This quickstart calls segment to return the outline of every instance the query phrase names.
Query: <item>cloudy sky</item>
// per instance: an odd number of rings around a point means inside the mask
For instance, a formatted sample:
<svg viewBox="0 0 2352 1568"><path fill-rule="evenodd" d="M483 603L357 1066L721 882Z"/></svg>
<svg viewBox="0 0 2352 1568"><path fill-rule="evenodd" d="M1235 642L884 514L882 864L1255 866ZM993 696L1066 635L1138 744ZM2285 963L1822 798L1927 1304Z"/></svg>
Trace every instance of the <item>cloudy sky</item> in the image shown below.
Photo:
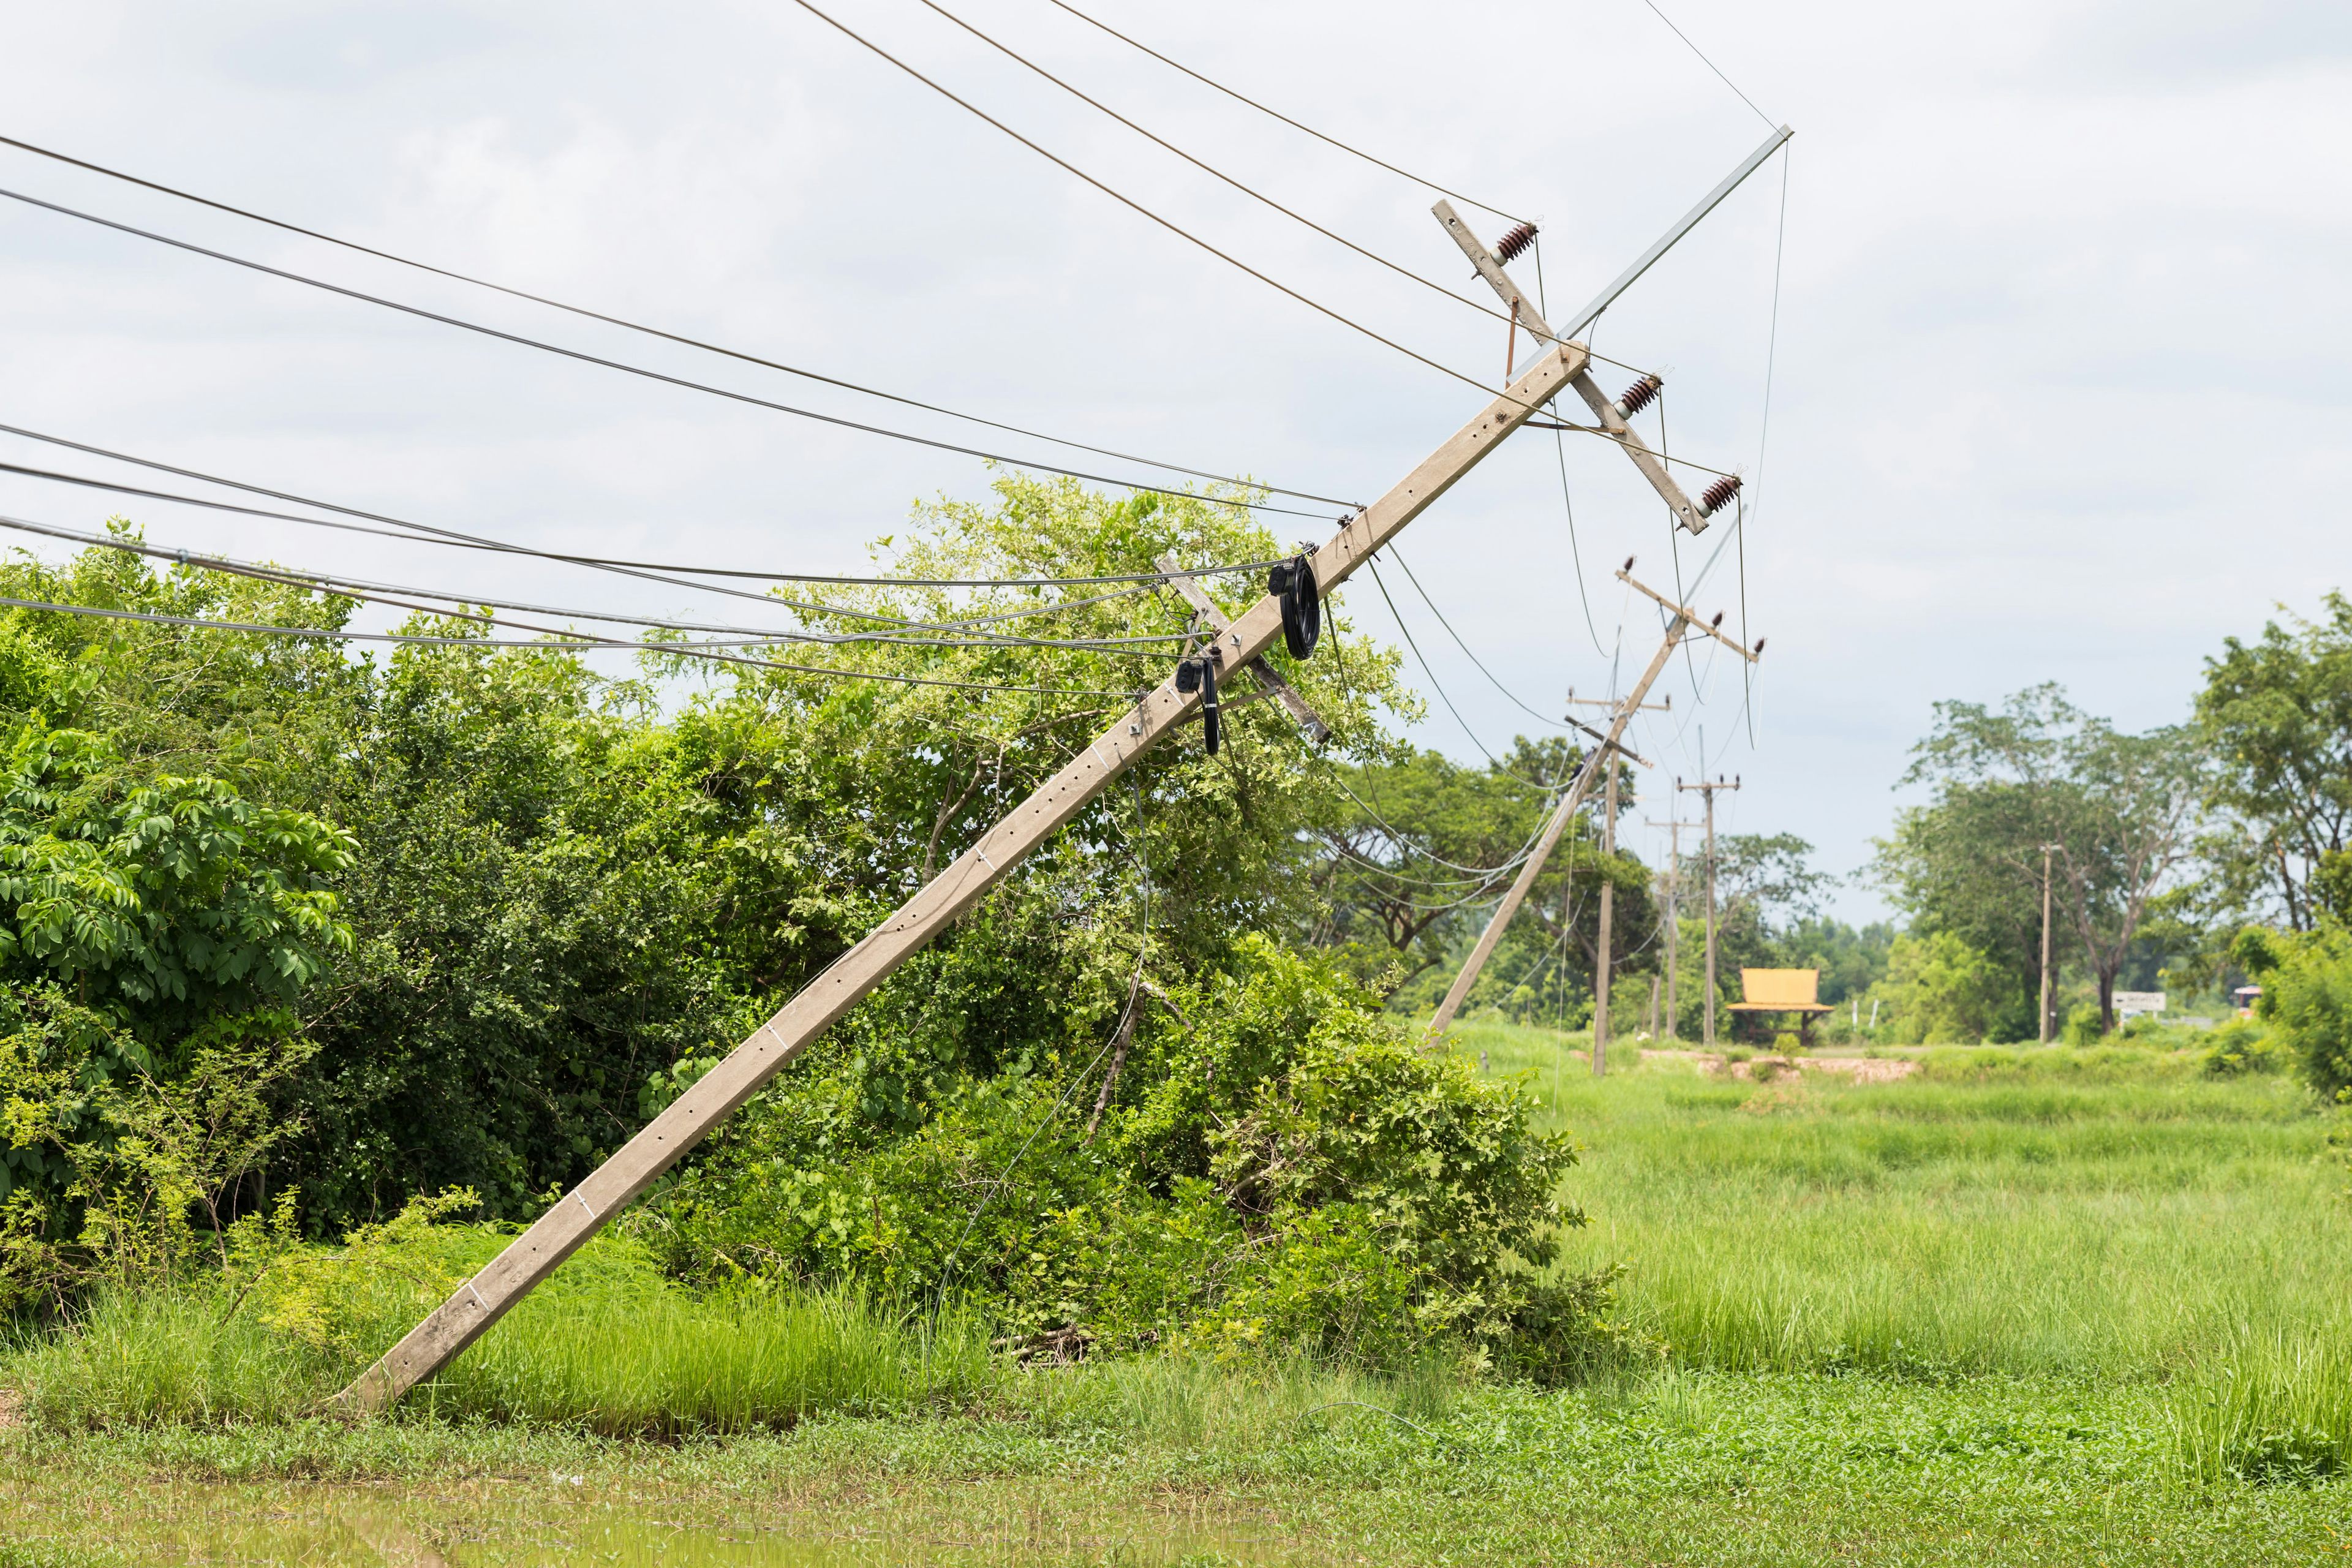
<svg viewBox="0 0 2352 1568"><path fill-rule="evenodd" d="M1899 797L1890 788L1937 699L1989 700L2044 679L2133 729L2177 720L2218 643L2343 584L2352 381L2352 11L2338 4L1739 5L1674 0L1664 9L1759 107L1751 110L1640 0L1482 10L1405 2L1165 6L1081 0L1081 9L1299 121L1476 199L1542 222L1544 278L1556 314L1589 296L1782 121L1797 139L1601 321L1595 346L1622 361L1667 369L1674 449L1750 478L1749 528L1697 596L1739 616L1770 645L1750 691L1721 660L1676 672L1674 712L1638 739L1664 773L1738 773L1725 826L1803 834L1832 870L1859 866ZM994 418L1331 496L1372 497L1481 405L1477 393L1285 297L1090 188L845 37L800 4L85 4L0 10L0 132L362 242ZM855 571L919 497L982 491L977 465L495 342L0 200L0 420L358 506L563 549ZM1618 452L1570 437L1571 537L1552 438L1523 434L1404 536L1402 556L1507 695L1475 667L1416 597L1399 605L1439 689L1423 740L1470 760L1554 711L1567 687L1597 693L1654 637L1607 570L1631 552L1662 580L1676 572L1663 513ZM1491 378L1504 359L1501 326L1255 205L992 51L922 0L817 0L833 16L1056 153L1286 285L1447 366ZM1433 194L1264 118L1040 0L940 0L950 11L1198 156L1399 264L1458 287L1466 269L1427 211ZM437 280L0 148L0 187L469 319L733 389L955 438L959 427ZM711 612L672 590L144 504L133 512L159 542L584 605ZM87 493L0 477L0 512L89 529L113 508ZM1347 605L1376 630L1393 624L1366 580ZM0 461L54 462L55 451L0 437ZM1696 574L1722 531L1683 543L1679 571Z"/></svg>

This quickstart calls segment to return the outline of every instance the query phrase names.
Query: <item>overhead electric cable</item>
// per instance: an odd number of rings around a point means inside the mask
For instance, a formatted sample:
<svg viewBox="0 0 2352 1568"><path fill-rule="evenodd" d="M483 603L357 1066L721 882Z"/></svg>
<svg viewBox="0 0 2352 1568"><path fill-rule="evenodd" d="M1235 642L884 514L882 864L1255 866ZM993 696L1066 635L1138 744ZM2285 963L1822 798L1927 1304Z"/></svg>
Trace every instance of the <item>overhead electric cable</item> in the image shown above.
<svg viewBox="0 0 2352 1568"><path fill-rule="evenodd" d="M1512 321L1511 315L1401 265L1335 232L1185 151L1014 50L933 0L919 0L920 4L1024 67L1174 155L1261 204L1371 261L1445 297L1498 321Z"/></svg>
<svg viewBox="0 0 2352 1568"><path fill-rule="evenodd" d="M611 649L668 657L681 657L781 671L927 687L1126 700L1128 692L977 682L815 666L804 666L698 648L689 644L634 642L624 639L584 639L553 644L545 640L434 637L415 634L374 633L238 622L0 596L0 607L214 630L333 640L472 647L509 647L564 652Z"/></svg>
<svg viewBox="0 0 2352 1568"><path fill-rule="evenodd" d="M263 509L0 462L0 471L239 514L516 555L574 564L768 605L780 602L768 595L658 574L667 571L759 580L850 585L952 588L1029 587L1164 582L1167 574L1156 572L1064 578L925 578L793 574L677 565L552 552L441 528L261 487L0 423L2 432L211 484L386 524L407 532L398 533ZM1184 575L1198 576L1265 571L1276 562L1270 561L1184 568Z"/></svg>
<svg viewBox="0 0 2352 1568"><path fill-rule="evenodd" d="M1431 685L1466 735L1486 758L1494 769L1528 787L1541 790L1547 787L1514 773L1488 749L1475 732L1472 731L1437 679L1387 593L1374 561L1368 558L1365 563L1385 604Z"/></svg>
<svg viewBox="0 0 2352 1568"><path fill-rule="evenodd" d="M1153 49L1062 0L1049 0L1060 9L1198 82L1330 146L1433 191L1517 223L1527 220L1406 171L1277 111Z"/></svg>
<svg viewBox="0 0 2352 1568"><path fill-rule="evenodd" d="M1310 500L1328 499L1148 457L1108 448L992 419L869 386L431 264L273 217L2 134L0 144L215 210L398 265L633 331L886 401L1024 437L1217 482L1247 486Z"/></svg>
<svg viewBox="0 0 2352 1568"><path fill-rule="evenodd" d="M1142 492L1191 499L1237 508L1319 518L1325 514L1176 489L1003 455L812 410L618 361L356 289L212 248L0 186L1 197L260 273L496 340L768 410L935 449ZM1297 491L1282 493L1352 507L1356 504Z"/></svg>
<svg viewBox="0 0 2352 1568"><path fill-rule="evenodd" d="M1499 680L1469 647L1420 584L1398 549L1391 544L1390 551L1423 601L1465 654L1498 691L1522 710L1556 729L1564 728L1559 721L1527 704Z"/></svg>
<svg viewBox="0 0 2352 1568"><path fill-rule="evenodd" d="M809 0L793 0L798 5L881 58L1087 184L1181 238L1314 310L1452 379L1491 394L1493 387L1424 355L1284 284L1100 181L990 114L817 7Z"/></svg>
<svg viewBox="0 0 2352 1568"><path fill-rule="evenodd" d="M385 595L534 615L547 615L661 630L746 637L762 643L802 642L828 646L867 644L950 647L1056 647L1108 653L1135 653L1124 644L1163 644L1187 640L1182 632L1119 637L1049 638L996 634L958 638L918 637L897 632L821 633L800 629L730 626L502 600L468 592L371 582L300 568L283 567L0 515L0 527L288 585L331 592L339 596L488 622L494 618L457 611L445 612ZM821 605L821 611L890 621L911 630L961 632L977 626L1081 607L1149 590L1130 588L1045 609L1008 612L950 622L924 622ZM526 627L553 636L579 635L551 627ZM804 608L778 599L778 607Z"/></svg>

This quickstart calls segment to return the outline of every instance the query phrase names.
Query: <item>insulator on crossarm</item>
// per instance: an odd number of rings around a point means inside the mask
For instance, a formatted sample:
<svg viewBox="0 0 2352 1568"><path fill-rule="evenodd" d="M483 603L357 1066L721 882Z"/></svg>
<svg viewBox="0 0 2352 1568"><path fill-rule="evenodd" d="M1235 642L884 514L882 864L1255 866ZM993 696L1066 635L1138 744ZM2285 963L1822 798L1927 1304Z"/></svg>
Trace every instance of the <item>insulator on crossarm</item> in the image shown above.
<svg viewBox="0 0 2352 1568"><path fill-rule="evenodd" d="M1621 395L1617 405L1622 416L1630 417L1650 405L1662 390L1662 381L1656 374L1645 374Z"/></svg>
<svg viewBox="0 0 2352 1568"><path fill-rule="evenodd" d="M1701 497L1699 504L1702 512L1710 516L1730 502L1740 491L1742 481L1738 475L1727 475L1707 488Z"/></svg>
<svg viewBox="0 0 2352 1568"><path fill-rule="evenodd" d="M1507 263L1515 259L1533 244L1538 231L1533 224L1522 222L1505 233L1495 247L1495 253L1499 261Z"/></svg>

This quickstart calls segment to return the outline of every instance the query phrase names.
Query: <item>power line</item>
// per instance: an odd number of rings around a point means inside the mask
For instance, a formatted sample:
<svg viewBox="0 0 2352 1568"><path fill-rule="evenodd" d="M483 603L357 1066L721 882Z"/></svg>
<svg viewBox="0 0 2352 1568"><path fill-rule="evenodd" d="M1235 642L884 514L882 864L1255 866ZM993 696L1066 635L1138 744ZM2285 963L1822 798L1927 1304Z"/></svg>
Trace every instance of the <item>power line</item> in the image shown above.
<svg viewBox="0 0 2352 1568"><path fill-rule="evenodd" d="M983 32L933 0L919 0L920 4L1037 75L1213 177L1353 252L1414 282L1496 320L1511 321L1507 313L1414 271L1357 243L1307 217L1171 142Z"/></svg>
<svg viewBox="0 0 2352 1568"><path fill-rule="evenodd" d="M1430 683L1466 735L1486 758L1494 769L1525 786L1541 791L1548 787L1511 772L1485 744L1466 722L1436 677L1387 593L1374 561L1368 559L1365 563L1385 604Z"/></svg>
<svg viewBox="0 0 2352 1568"><path fill-rule="evenodd" d="M998 421L888 392L392 253L13 138L0 135L0 144L229 215L414 269L649 336L899 405L1034 439L1217 482L1248 486L1249 481L1180 464L1093 445ZM1328 499L1275 486L1250 486L1307 500Z"/></svg>
<svg viewBox="0 0 2352 1568"><path fill-rule="evenodd" d="M1399 550L1391 545L1391 552L1425 605L1465 654L1497 690L1523 710L1556 729L1564 729L1559 722L1527 704L1500 681L1470 648L1421 585Z"/></svg>
<svg viewBox="0 0 2352 1568"><path fill-rule="evenodd" d="M1493 388L1385 336L1268 276L1076 167L881 47L806 0L793 2L881 58L1087 184L1181 238L1322 315L1448 377L1490 394Z"/></svg>
<svg viewBox="0 0 2352 1568"><path fill-rule="evenodd" d="M230 512L392 537L424 536L416 541L553 561L771 605L781 602L767 595L675 576L635 563L545 551L447 530L268 489L1 424L0 430L205 482L379 522L414 532L407 535L211 500L0 463L1 469L82 486ZM1027 587L1117 582L1161 582L1164 574L1153 573L1065 579L921 579L825 577L761 574L780 580L885 586ZM1186 571L1192 575L1266 569L1271 562ZM710 571L706 568L679 567L678 571Z"/></svg>
<svg viewBox="0 0 2352 1568"><path fill-rule="evenodd" d="M1431 190L1517 223L1524 220L1510 213L1479 201L1396 166L1277 111L1183 65L1122 33L1062 0L1049 0L1060 9L1184 75L1318 141Z"/></svg>
<svg viewBox="0 0 2352 1568"><path fill-rule="evenodd" d="M1316 517L1323 514L1147 484L991 452L803 408L608 358L415 306L243 258L0 186L0 197L314 289L503 342L768 410L935 449L1143 492L1199 500L1226 506ZM1281 493L1351 508L1355 503L1285 489ZM1234 482L1255 489L1275 489L1241 480Z"/></svg>
<svg viewBox="0 0 2352 1568"><path fill-rule="evenodd" d="M407 595L430 601L672 631L748 637L762 644L802 642L827 646L870 644L944 647L1060 647L1105 653L1133 653L1125 644L1163 644L1187 640L1184 633L1097 638L1044 638L997 634L961 638L916 637L898 632L824 633L804 630L720 625L514 602L463 592L372 582L299 568L281 567L0 515L0 527L278 584L332 592L338 596L494 624L494 618L459 610L443 611L388 595ZM1149 591L1132 587L1054 606L980 616L957 622L933 623L818 605L816 610L892 622L906 629L945 632L966 631L979 625L1063 612ZM581 635L555 628L525 626L550 636ZM776 599L777 605L801 611L804 606Z"/></svg>
<svg viewBox="0 0 2352 1568"><path fill-rule="evenodd" d="M704 649L691 645L584 638L572 643L552 643L543 640L360 632L238 622L0 596L0 607L213 630L331 640L469 647L509 647L565 652L614 649L666 657L688 658L772 670L900 684L964 689L1127 700L1132 694L1124 692L976 682L780 662Z"/></svg>

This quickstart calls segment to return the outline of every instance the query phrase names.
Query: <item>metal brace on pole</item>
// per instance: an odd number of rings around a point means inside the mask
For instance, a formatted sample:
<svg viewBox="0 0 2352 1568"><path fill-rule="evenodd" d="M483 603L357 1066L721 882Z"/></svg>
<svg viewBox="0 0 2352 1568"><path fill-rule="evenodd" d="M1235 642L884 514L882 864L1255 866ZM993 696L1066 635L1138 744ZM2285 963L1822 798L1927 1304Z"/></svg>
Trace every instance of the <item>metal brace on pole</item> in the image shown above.
<svg viewBox="0 0 2352 1568"><path fill-rule="evenodd" d="M783 1007L595 1170L547 1212L335 1397L333 1406L351 1412L383 1409L421 1379L432 1377L591 1237L604 1219L621 1212L691 1148L915 952L929 943L1109 785L1119 772L1194 712L1201 693L1180 691L1171 677L1085 748L946 868L786 1003ZM1346 579L1584 371L1589 357L1580 344L1554 344L1490 405L1312 553L1316 581L1327 590ZM1232 661L1245 665L1272 647L1282 634L1279 601L1269 593L1221 630Z"/></svg>
<svg viewBox="0 0 2352 1568"><path fill-rule="evenodd" d="M1629 563L1616 577L1668 608L1668 624L1656 654L1616 711L1602 743L1595 746L1562 796L1515 882L1503 898L1431 1022L1432 1038L1447 1029L1510 921L1525 900L1564 830L1580 806L1603 758L1614 758L1620 738L1651 686L1665 668L1673 652L1690 635L1712 637L1751 664L1760 656L1727 637L1696 612L1667 599L1631 576Z"/></svg>

